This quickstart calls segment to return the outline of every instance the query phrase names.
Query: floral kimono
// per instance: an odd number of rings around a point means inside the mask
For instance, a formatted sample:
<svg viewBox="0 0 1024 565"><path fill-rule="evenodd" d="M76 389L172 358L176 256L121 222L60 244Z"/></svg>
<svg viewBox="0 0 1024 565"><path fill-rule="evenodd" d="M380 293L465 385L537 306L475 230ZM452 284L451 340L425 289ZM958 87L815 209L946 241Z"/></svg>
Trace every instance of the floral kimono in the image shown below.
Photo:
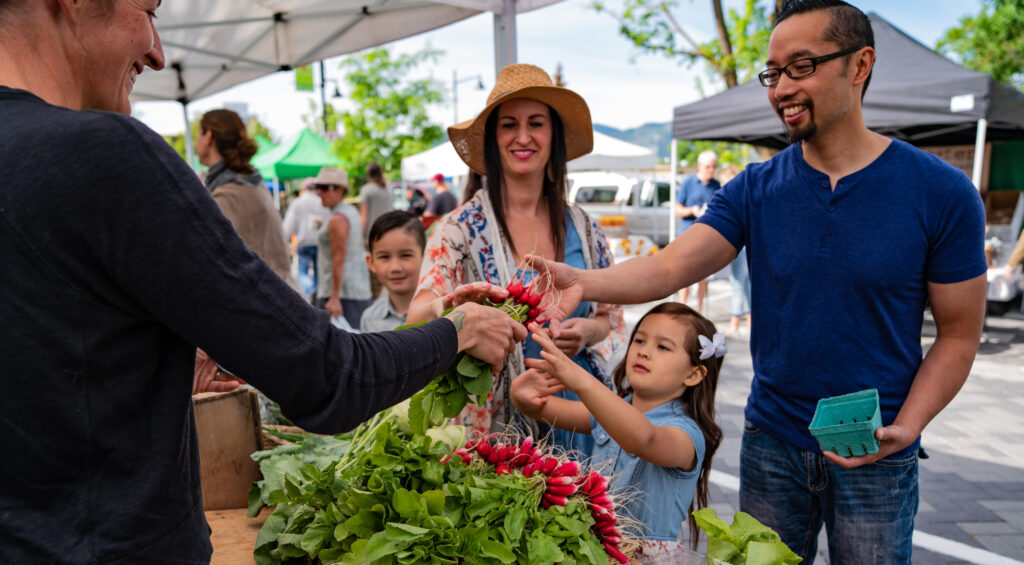
<svg viewBox="0 0 1024 565"><path fill-rule="evenodd" d="M495 216L486 190L480 190L467 202L453 211L436 224L427 244L418 289L429 289L442 296L453 291L455 287L472 282L483 281L506 287L518 270L511 252L496 222L491 221ZM509 392L510 381L524 371L524 347L522 343L507 360L484 406L469 405L456 420L469 428L469 433L483 434L503 430L513 424L522 431L536 435L539 431L538 424L518 412L512 403ZM608 268L614 260L605 236L584 211L575 205L568 208L572 224L566 230L575 229L581 240L586 268ZM615 347L625 347L627 335L619 305L591 303L586 316L592 318L599 313L608 315L612 329L607 339L595 346L583 348L591 367L603 367Z"/></svg>

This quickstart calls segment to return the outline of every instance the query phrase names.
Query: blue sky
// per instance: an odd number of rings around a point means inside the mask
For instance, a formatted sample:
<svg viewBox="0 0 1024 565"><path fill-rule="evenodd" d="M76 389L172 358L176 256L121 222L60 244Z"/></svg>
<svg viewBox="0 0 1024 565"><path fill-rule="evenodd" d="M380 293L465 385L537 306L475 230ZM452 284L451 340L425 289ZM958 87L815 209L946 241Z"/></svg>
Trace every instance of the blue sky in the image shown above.
<svg viewBox="0 0 1024 565"><path fill-rule="evenodd" d="M618 24L610 15L594 12L588 0L570 0L517 16L519 62L536 64L552 73L560 62L568 87L580 93L589 103L594 122L625 129L651 122L670 122L673 107L701 98L695 82L707 76L701 66L687 67L665 57L641 53L617 33ZM395 52L414 52L428 45L445 52L437 63L421 67L419 75L435 77L450 91L454 69L460 78L481 75L487 88L479 92L473 80L458 85L458 119L468 119L483 107L495 73L493 51L493 17L486 13L429 33L390 44ZM303 115L310 113L310 101L319 104L319 93L295 92L293 73L278 73L196 101L189 106L190 117L229 103L246 103L250 113L259 117L280 141L304 127ZM982 0L852 0L861 10L878 14L931 48L946 29L955 26L961 17L979 12ZM144 102L135 105L134 115L161 133L181 132L185 126L180 104L169 102ZM715 29L709 0L678 0L676 14L682 26L698 40L710 39ZM431 108L431 116L444 127L453 123L453 110L450 103ZM336 58L327 62L327 77L342 79ZM741 8L742 0L725 0L725 7ZM609 0L608 4L614 8L622 4L620 0ZM345 99L337 99L333 104L344 109Z"/></svg>

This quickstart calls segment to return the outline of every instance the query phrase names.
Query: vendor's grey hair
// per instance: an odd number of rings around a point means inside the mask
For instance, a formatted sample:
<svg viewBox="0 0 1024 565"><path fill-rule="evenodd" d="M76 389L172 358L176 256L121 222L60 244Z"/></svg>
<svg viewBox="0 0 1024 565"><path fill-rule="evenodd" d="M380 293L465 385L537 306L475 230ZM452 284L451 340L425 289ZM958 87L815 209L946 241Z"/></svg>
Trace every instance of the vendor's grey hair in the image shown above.
<svg viewBox="0 0 1024 565"><path fill-rule="evenodd" d="M706 150L699 154L697 161L698 165L703 165L713 161L717 162L718 158L717 153L711 150Z"/></svg>

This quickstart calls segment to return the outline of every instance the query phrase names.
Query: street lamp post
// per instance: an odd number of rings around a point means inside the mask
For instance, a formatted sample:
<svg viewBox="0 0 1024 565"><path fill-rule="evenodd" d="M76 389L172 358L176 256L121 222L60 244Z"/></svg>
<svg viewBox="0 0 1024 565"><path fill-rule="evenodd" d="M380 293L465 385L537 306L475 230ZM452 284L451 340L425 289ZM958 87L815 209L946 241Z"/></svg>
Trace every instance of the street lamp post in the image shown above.
<svg viewBox="0 0 1024 565"><path fill-rule="evenodd" d="M320 81L321 101L322 118L324 133L325 137L329 133L328 128L328 119L326 101L326 86L328 82L333 82L335 87L333 98L340 98L342 96L337 79L330 79L326 78L324 60L319 61L321 83Z"/></svg>
<svg viewBox="0 0 1024 565"><path fill-rule="evenodd" d="M484 90L485 88L481 75L477 74L477 75L459 79L457 75L457 70L453 68L452 88L453 110L453 124L459 124L457 108L458 98L457 91L458 85L464 82L475 80L477 81L477 90Z"/></svg>

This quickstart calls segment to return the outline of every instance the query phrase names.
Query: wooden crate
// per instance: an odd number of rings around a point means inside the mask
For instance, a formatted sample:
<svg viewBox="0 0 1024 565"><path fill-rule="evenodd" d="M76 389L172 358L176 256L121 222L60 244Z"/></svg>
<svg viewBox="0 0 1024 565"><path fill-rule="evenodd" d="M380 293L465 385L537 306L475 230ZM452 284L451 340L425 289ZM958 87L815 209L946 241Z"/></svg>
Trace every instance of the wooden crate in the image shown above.
<svg viewBox="0 0 1024 565"><path fill-rule="evenodd" d="M244 387L228 393L201 393L193 396L193 405L197 430L204 509L208 510L246 508L248 504L248 490L252 482L261 480L258 464L249 457L254 452L262 449L262 439L257 396L255 392Z"/></svg>

